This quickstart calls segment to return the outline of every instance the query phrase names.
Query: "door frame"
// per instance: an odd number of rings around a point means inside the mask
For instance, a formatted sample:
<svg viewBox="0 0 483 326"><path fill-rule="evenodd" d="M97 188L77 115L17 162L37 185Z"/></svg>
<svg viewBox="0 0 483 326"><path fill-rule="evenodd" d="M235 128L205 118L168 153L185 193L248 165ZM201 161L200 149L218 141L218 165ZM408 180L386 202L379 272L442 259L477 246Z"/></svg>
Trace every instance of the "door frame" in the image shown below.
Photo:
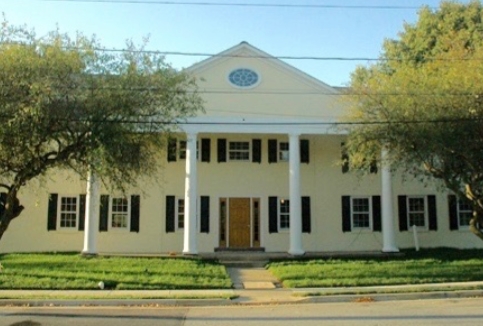
<svg viewBox="0 0 483 326"><path fill-rule="evenodd" d="M220 219L222 212L220 211L222 199L225 201L225 231L224 229L225 237L225 242L223 245L219 234L218 237L218 246L228 249L236 249L230 247L230 215L229 202L231 198L244 198L249 199L250 227L249 235L250 239L250 245L245 249L258 248L262 247L261 216L261 211L260 207L261 203L261 197L241 196L233 196L229 197L227 196L225 197L219 197L218 203L219 215L218 213L219 221L219 231L220 229L221 219ZM255 225L254 224L254 217L255 211L254 204L256 201L258 204L258 243L255 243L254 238Z"/></svg>

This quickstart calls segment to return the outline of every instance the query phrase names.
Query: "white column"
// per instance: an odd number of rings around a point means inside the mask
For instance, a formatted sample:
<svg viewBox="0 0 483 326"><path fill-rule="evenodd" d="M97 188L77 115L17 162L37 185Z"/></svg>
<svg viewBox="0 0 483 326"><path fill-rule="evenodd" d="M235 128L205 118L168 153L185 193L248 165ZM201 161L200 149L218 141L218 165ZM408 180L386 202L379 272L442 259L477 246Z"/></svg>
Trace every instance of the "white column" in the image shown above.
<svg viewBox="0 0 483 326"><path fill-rule="evenodd" d="M301 198L300 191L300 155L299 134L289 134L289 176L290 198L289 208L290 210L290 247L288 253L292 255L303 255L304 253L302 242Z"/></svg>
<svg viewBox="0 0 483 326"><path fill-rule="evenodd" d="M184 246L183 253L186 254L194 255L198 253L197 246L197 180L197 160L196 156L197 148L196 149L197 141L197 133L187 133L186 158L186 166L185 189L185 199L184 215L185 219L184 232Z"/></svg>
<svg viewBox="0 0 483 326"><path fill-rule="evenodd" d="M397 247L395 237L395 230L393 212L392 178L392 174L390 169L390 165L388 162L388 151L384 148L381 153L381 160L382 170L381 174L382 188L381 200L382 212L382 227L383 245L382 252L399 252L399 249Z"/></svg>
<svg viewBox="0 0 483 326"><path fill-rule="evenodd" d="M84 245L82 253L88 255L92 255L97 254L97 230L99 223L99 194L100 184L98 178L92 170L89 170L88 175L87 182L85 210L85 218Z"/></svg>

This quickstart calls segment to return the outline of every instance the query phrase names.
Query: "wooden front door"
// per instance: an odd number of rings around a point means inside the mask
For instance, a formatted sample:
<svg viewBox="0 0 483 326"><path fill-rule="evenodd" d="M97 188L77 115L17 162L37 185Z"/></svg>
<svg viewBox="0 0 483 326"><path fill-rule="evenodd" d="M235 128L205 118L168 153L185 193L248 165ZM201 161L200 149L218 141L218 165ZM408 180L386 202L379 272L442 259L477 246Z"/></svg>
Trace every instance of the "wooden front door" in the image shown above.
<svg viewBox="0 0 483 326"><path fill-rule="evenodd" d="M229 198L229 248L249 248L251 245L250 241L251 229L250 201L250 198Z"/></svg>

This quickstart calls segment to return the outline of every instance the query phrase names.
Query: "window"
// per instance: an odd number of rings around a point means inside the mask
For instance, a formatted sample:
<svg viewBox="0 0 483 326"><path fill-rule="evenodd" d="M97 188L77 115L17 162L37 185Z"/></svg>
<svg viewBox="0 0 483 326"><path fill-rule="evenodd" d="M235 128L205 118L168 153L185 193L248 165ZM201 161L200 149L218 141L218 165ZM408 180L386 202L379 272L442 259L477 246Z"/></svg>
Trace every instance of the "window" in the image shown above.
<svg viewBox="0 0 483 326"><path fill-rule="evenodd" d="M72 197L61 197L59 202L60 206L59 212L60 214L59 222L60 224L60 228L77 228L77 222L79 214L78 209L78 199L77 195Z"/></svg>
<svg viewBox="0 0 483 326"><path fill-rule="evenodd" d="M407 206L408 224L411 228L414 225L418 227L426 227L426 212L425 197L407 197Z"/></svg>
<svg viewBox="0 0 483 326"><path fill-rule="evenodd" d="M290 225L290 201L287 199L280 199L279 204L279 229L283 230L284 229L289 229Z"/></svg>
<svg viewBox="0 0 483 326"><path fill-rule="evenodd" d="M238 141L230 141L229 144L229 160L236 161L249 161L250 159L250 142Z"/></svg>
<svg viewBox="0 0 483 326"><path fill-rule="evenodd" d="M457 211L458 221L460 227L467 227L470 225L470 221L472 218L473 211L471 203L467 200L458 199Z"/></svg>
<svg viewBox="0 0 483 326"><path fill-rule="evenodd" d="M179 144L179 159L186 159L186 145L187 145L186 141L180 141Z"/></svg>
<svg viewBox="0 0 483 326"><path fill-rule="evenodd" d="M127 229L129 221L129 201L127 198L119 197L113 197L111 201L111 227L114 229Z"/></svg>
<svg viewBox="0 0 483 326"><path fill-rule="evenodd" d="M371 212L370 197L353 197L351 201L351 213L352 229L371 229Z"/></svg>
<svg viewBox="0 0 483 326"><path fill-rule="evenodd" d="M178 198L177 201L177 208L176 206L177 211L176 216L177 220L176 223L177 229L184 229L184 220L185 222L184 213L185 203L183 198Z"/></svg>
<svg viewBox="0 0 483 326"><path fill-rule="evenodd" d="M280 142L279 145L279 161L288 161L289 159L289 143L287 142Z"/></svg>
<svg viewBox="0 0 483 326"><path fill-rule="evenodd" d="M229 73L228 78L229 82L233 85L237 87L244 88L253 87L257 85L259 81L259 77L257 73L251 69L245 68L241 68L233 70Z"/></svg>
<svg viewBox="0 0 483 326"><path fill-rule="evenodd" d="M185 141L179 141L179 159L181 160L185 160L186 158L186 154L187 142ZM199 154L199 145L197 141L196 146L197 151L196 156L198 160Z"/></svg>

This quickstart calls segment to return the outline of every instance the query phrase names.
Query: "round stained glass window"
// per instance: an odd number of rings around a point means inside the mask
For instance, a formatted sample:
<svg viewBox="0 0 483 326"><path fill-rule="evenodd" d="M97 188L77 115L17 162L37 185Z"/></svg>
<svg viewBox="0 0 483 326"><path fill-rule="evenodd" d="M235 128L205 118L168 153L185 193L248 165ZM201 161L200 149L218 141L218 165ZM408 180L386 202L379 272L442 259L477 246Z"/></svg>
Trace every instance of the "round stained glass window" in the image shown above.
<svg viewBox="0 0 483 326"><path fill-rule="evenodd" d="M259 80L259 78L258 74L254 71L250 69L245 68L241 68L239 69L234 70L229 74L228 78L230 82L231 83L236 86L245 88L246 87L251 87L257 84Z"/></svg>

